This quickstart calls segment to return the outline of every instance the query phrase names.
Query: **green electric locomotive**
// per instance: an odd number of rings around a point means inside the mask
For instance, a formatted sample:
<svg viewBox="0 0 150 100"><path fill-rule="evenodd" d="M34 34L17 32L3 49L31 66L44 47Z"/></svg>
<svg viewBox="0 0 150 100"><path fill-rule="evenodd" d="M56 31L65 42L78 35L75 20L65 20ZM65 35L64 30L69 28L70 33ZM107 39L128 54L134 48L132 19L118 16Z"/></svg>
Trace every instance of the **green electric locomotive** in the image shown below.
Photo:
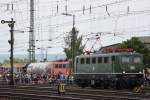
<svg viewBox="0 0 150 100"><path fill-rule="evenodd" d="M124 88L132 88L136 86L139 86L143 84L143 68L144 70L143 63L143 58L141 54L133 52L112 52L110 53L96 53L92 54L80 55L75 58L74 77L75 81L79 86L84 87L88 86L95 87L102 87L106 88L111 87L116 87L117 89Z"/></svg>

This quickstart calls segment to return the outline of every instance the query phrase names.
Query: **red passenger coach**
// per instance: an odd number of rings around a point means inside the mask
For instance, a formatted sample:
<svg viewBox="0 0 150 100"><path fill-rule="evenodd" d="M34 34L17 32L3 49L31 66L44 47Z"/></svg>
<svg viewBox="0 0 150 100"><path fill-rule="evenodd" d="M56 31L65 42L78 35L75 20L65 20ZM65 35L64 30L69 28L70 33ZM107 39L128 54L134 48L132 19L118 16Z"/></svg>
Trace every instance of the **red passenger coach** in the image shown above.
<svg viewBox="0 0 150 100"><path fill-rule="evenodd" d="M33 63L29 64L27 68L27 73L30 73L40 75L38 74L43 75L48 75L49 77L53 76L57 76L61 74L65 74L63 75L67 76L71 74L71 69L70 62L68 61L49 61L51 62L47 62Z"/></svg>
<svg viewBox="0 0 150 100"><path fill-rule="evenodd" d="M70 62L68 61L53 61L50 63L51 69L51 73L49 73L50 76L54 75L65 74L63 75L67 76L71 74L71 69Z"/></svg>

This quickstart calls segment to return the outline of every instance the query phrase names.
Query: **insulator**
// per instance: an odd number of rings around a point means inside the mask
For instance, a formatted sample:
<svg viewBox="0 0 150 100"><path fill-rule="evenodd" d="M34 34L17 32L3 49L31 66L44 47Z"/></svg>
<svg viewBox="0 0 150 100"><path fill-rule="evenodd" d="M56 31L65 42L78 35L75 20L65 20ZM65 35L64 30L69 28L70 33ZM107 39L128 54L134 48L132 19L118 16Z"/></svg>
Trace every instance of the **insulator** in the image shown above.
<svg viewBox="0 0 150 100"><path fill-rule="evenodd" d="M14 8L12 3L12 5L12 11Z"/></svg>
<svg viewBox="0 0 150 100"><path fill-rule="evenodd" d="M9 10L9 4L7 4L7 6L6 10Z"/></svg>
<svg viewBox="0 0 150 100"><path fill-rule="evenodd" d="M84 14L85 8L85 4L83 7L83 16Z"/></svg>
<svg viewBox="0 0 150 100"><path fill-rule="evenodd" d="M58 9L58 3L57 6L57 14L58 12L59 7Z"/></svg>
<svg viewBox="0 0 150 100"><path fill-rule="evenodd" d="M130 7L128 5L127 9L127 13L128 15L130 11Z"/></svg>
<svg viewBox="0 0 150 100"><path fill-rule="evenodd" d="M66 14L67 12L67 6L66 4L65 8Z"/></svg>
<svg viewBox="0 0 150 100"><path fill-rule="evenodd" d="M9 42L7 43L12 44L12 41L10 40L7 41Z"/></svg>
<svg viewBox="0 0 150 100"><path fill-rule="evenodd" d="M108 15L109 17L110 15L108 11L107 4L106 6L106 11Z"/></svg>
<svg viewBox="0 0 150 100"><path fill-rule="evenodd" d="M90 6L90 15L91 13L91 4Z"/></svg>

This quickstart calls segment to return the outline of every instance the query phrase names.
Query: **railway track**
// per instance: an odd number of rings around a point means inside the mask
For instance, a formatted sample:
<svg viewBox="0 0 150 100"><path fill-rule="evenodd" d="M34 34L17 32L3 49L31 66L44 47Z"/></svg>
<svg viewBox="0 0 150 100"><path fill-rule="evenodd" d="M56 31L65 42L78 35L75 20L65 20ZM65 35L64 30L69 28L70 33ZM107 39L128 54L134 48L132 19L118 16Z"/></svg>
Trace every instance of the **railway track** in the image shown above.
<svg viewBox="0 0 150 100"><path fill-rule="evenodd" d="M14 95L14 98L18 98L13 100L24 100L19 98L29 98L25 100L30 100L28 99L36 100L74 100L72 99L77 100L89 99L92 100L125 100L147 100L145 99L149 100L148 97L144 97L147 95L143 94L135 93L124 91L105 90L98 90L90 89L72 88L67 88L66 90L66 94L62 96L59 96L56 87L46 87L28 86L12 86L14 87L6 86L2 86L4 87L0 87L0 96L6 96L6 97L10 96L12 98ZM18 97L15 97L16 96Z"/></svg>

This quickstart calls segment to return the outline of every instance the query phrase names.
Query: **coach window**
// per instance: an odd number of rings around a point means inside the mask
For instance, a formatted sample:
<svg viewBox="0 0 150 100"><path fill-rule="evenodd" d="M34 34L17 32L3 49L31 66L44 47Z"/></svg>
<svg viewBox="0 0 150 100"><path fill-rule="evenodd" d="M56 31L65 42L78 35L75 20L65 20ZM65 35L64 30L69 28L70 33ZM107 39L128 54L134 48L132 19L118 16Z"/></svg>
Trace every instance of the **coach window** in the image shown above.
<svg viewBox="0 0 150 100"><path fill-rule="evenodd" d="M63 68L66 68L66 64L63 64Z"/></svg>
<svg viewBox="0 0 150 100"><path fill-rule="evenodd" d="M81 64L84 64L85 63L85 59L83 58L81 58Z"/></svg>
<svg viewBox="0 0 150 100"><path fill-rule="evenodd" d="M90 64L90 58L86 58L86 64Z"/></svg>
<svg viewBox="0 0 150 100"><path fill-rule="evenodd" d="M76 63L79 63L78 58L76 58Z"/></svg>
<svg viewBox="0 0 150 100"><path fill-rule="evenodd" d="M109 62L109 58L108 57L104 57L104 63L108 63Z"/></svg>
<svg viewBox="0 0 150 100"><path fill-rule="evenodd" d="M20 72L20 70L21 69L17 68L17 72Z"/></svg>
<svg viewBox="0 0 150 100"><path fill-rule="evenodd" d="M62 68L62 64L59 64L59 68Z"/></svg>
<svg viewBox="0 0 150 100"><path fill-rule="evenodd" d="M96 58L94 58L96 57L92 58L92 64L95 64L96 62Z"/></svg>
<svg viewBox="0 0 150 100"><path fill-rule="evenodd" d="M58 68L58 64L55 64L55 68Z"/></svg>
<svg viewBox="0 0 150 100"><path fill-rule="evenodd" d="M98 57L98 63L102 63L102 57Z"/></svg>

